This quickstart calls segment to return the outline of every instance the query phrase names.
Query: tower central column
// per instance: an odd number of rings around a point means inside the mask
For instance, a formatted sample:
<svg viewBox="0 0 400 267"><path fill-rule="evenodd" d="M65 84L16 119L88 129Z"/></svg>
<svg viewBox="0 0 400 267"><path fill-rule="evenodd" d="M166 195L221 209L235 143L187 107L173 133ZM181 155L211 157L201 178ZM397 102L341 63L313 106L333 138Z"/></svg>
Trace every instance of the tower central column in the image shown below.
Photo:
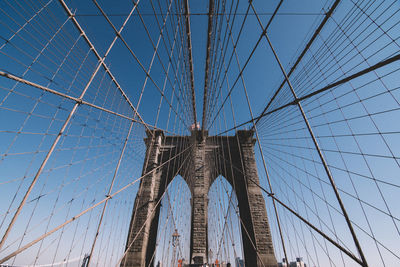
<svg viewBox="0 0 400 267"><path fill-rule="evenodd" d="M206 140L203 132L196 131L191 134L192 141L194 145L194 149L192 151L192 155L194 166L192 181L191 180L192 188L192 205L191 228L191 252L190 258L193 263L200 264L208 262L208 215L207 217L208 209L208 194L210 173L205 163L205 154Z"/></svg>

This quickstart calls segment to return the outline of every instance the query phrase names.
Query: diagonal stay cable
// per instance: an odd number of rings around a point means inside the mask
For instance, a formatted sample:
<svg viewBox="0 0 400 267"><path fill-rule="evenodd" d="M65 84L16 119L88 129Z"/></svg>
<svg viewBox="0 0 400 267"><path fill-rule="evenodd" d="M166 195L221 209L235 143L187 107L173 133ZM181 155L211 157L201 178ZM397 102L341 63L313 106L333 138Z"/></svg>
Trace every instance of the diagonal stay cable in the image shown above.
<svg viewBox="0 0 400 267"><path fill-rule="evenodd" d="M357 236L354 230L345 207L342 201L334 180L326 161L322 153L317 140L314 134L311 126L308 121L307 117L297 96L286 72L283 67L277 54L270 40L266 31L264 31L264 35L267 41L282 72L285 77L285 80L288 85L305 123L317 151L320 159L323 164L326 174L331 184L333 190L335 194L336 198L345 218L348 228L351 233L354 242L360 256L362 260L360 265L367 267L368 265ZM260 20L258 16L256 15L261 28L263 28ZM250 3L253 8L254 11L254 6Z"/></svg>
<svg viewBox="0 0 400 267"><path fill-rule="evenodd" d="M20 82L53 94L57 95L76 102L80 104L89 106L91 107L114 115L128 120L131 120L137 123L141 124L148 129L153 129L162 130L169 133L173 134L175 134L167 130L161 129L153 125L143 122L145 121L135 119L119 113L105 108L91 103L81 99L69 95L47 87L40 85L30 81L0 70L0 76L1 76Z"/></svg>
<svg viewBox="0 0 400 267"><path fill-rule="evenodd" d="M43 239L52 234L56 232L65 226L79 218L83 215L110 199L111 199L131 186L140 181L146 176L152 172L163 167L165 165L173 160L178 157L193 146L189 146L182 151L161 164L150 171L144 174L138 178L121 188L112 194L107 196L102 200L98 202L61 224L34 240L17 250L11 253L0 260L1 264L13 257L24 251Z"/></svg>
<svg viewBox="0 0 400 267"><path fill-rule="evenodd" d="M253 183L263 191L270 197L272 198L279 204L311 228L323 237L328 241L339 249L343 252L348 256L361 265L363 264L362 261L353 254L348 250L331 238L318 228L311 223L306 219L299 214L288 206L278 198L274 194L270 192L251 178L248 178L248 182L249 181ZM219 156L222 160L227 161L229 160L224 158L223 159L223 155L219 154ZM237 171L241 172L241 170L236 167L234 167Z"/></svg>
<svg viewBox="0 0 400 267"><path fill-rule="evenodd" d="M20 213L41 174L54 151L57 145L79 106L80 104L80 100L82 100L93 81L101 66L105 66L104 62L109 53L114 45L116 41L118 36L116 36L111 43L108 48L103 57L97 54L99 59L98 60L97 66L86 85L82 91L78 99L79 101L76 102L70 111L68 116L65 120L57 136L53 142L35 175L35 176L24 195L21 201L6 230L4 234L0 243L0 249L4 244ZM69 13L72 20L74 19L69 9L67 8ZM120 29L120 33L122 31L125 25L124 23ZM64 3L63 0L60 0L60 2ZM129 19L129 15L126 21ZM138 115L140 119L140 115L138 114Z"/></svg>
<svg viewBox="0 0 400 267"><path fill-rule="evenodd" d="M120 258L116 266L119 266L120 264L124 259L134 243L139 236L139 235L143 230L150 218L152 218L152 214L157 210L157 208L161 202L165 195L167 195L168 189L168 187L173 183L170 183L159 199L155 204L150 214L146 219L141 226L139 230L133 238L129 245L127 245L123 255ZM189 157L189 155L187 155L175 173L175 177L177 175L184 165L184 164ZM187 149L192 148L193 145L188 146L186 149L176 155L178 155L183 154ZM154 170L158 168L158 167L151 171L149 172L154 172ZM164 163L171 161L170 160L170 158L169 160ZM164 165L164 164L165 163L161 164ZM173 157L174 158L177 156Z"/></svg>
<svg viewBox="0 0 400 267"><path fill-rule="evenodd" d="M222 109L228 99L231 96L232 92L236 85L239 81L240 77L243 73L248 65L262 39L264 33L262 32L259 37L256 43L250 53L248 57L243 65L241 72L239 72L236 78L230 88L228 93L220 107L214 116L214 117L209 127L210 128L215 121ZM246 16L241 26L241 28L239 34L235 43L234 48L237 47L238 42L240 37L240 34L244 25L245 21L246 18L250 9L250 2L247 9L246 14ZM281 0L280 2L269 20L267 27L269 27L276 15L279 8L282 2ZM228 65L225 69L225 73L223 78L224 80L226 76L229 69L230 64L234 54L234 51L232 51ZM232 35L232 29L230 28L229 27L230 35Z"/></svg>
<svg viewBox="0 0 400 267"><path fill-rule="evenodd" d="M113 29L118 37L123 43L126 48L128 49L129 53L133 56L135 60L146 75L144 86L145 86L148 79L152 82L161 95L172 109L177 116L179 117L182 122L184 122L184 121L176 110L172 106L170 102L166 97L159 86L155 81L150 74L150 71L146 70L146 69L143 64L139 59L132 49L128 44L122 35L118 32L116 28L107 15L99 5L96 0L92 0L100 11L104 17ZM151 63L152 66L152 64L156 55L159 56L158 51L158 45L163 35L161 30L158 40L157 45L154 49L156 51L154 51ZM134 8L135 7L138 13L140 18L141 18L138 7L137 6L139 2L139 1L135 4ZM168 18L165 18L163 27L165 26L166 20ZM142 21L143 25L146 27L144 22ZM169 4L172 4L172 0L171 3ZM168 12L167 17L169 14Z"/></svg>
<svg viewBox="0 0 400 267"><path fill-rule="evenodd" d="M193 66L192 45L191 37L190 16L189 0L184 0L186 23L186 36L188 49L189 57L190 80L191 87L192 101L193 108L194 124L198 123L197 122L196 102L195 97L194 75Z"/></svg>
<svg viewBox="0 0 400 267"><path fill-rule="evenodd" d="M205 126L206 120L207 108L208 86L208 78L210 70L211 44L213 36L213 22L214 4L214 0L209 0L208 24L207 36L206 55L205 75L204 82L203 104L202 126L201 126L203 130L205 129L206 125Z"/></svg>
<svg viewBox="0 0 400 267"><path fill-rule="evenodd" d="M311 46L318 35L324 27L329 18L333 13L340 2L340 0L336 0L329 10L309 41L300 55L297 59L295 63L292 67L288 73L289 78ZM267 110L280 91L283 87L286 82L285 78L270 100L259 117L258 118L255 123L257 124L258 123L260 118ZM266 30L265 32L262 34L266 34Z"/></svg>
<svg viewBox="0 0 400 267"><path fill-rule="evenodd" d="M271 192L273 192L272 185L270 180L270 176L267 168L263 151L261 147L261 144L258 132L258 130L255 126L254 118L253 113L248 95L246 86L243 75L243 70L240 65L237 51L234 46L234 52L237 65L240 75L240 77L245 95L250 115L253 120L253 126L255 130L256 138L258 145L263 164L263 166L267 179L269 188ZM277 224L282 244L282 247L286 261L288 262L287 252L282 231L280 218L275 201L273 199L273 204L275 216L277 220ZM283 1L280 1L275 10L276 13L278 11ZM255 9L250 1L251 8L252 7L255 14L256 14ZM269 26L272 20L272 17L267 24ZM262 31L266 33L266 29Z"/></svg>
<svg viewBox="0 0 400 267"><path fill-rule="evenodd" d="M98 60L100 60L101 65L105 70L108 74L113 82L121 93L131 108L134 112L139 117L140 121L144 122L144 121L141 116L135 108L129 98L121 87L120 85L114 76L111 72L109 68L104 62L104 61L105 60L101 61L101 57L97 50L89 39L76 19L74 15L66 4L64 0L59 0L60 3L69 17L70 17L73 23L83 37L86 42L94 53ZM119 32L116 36L114 40L115 40L121 36L120 34L125 26L130 16L132 15L138 4L137 2L132 9L128 18L124 23L121 28Z"/></svg>
<svg viewBox="0 0 400 267"><path fill-rule="evenodd" d="M107 196L111 194L115 181L117 175L122 161L127 144L134 124L133 120L132 122L131 120L128 132L124 141L123 147L120 153L119 159L114 172L113 177L108 190ZM87 266L89 266L92 259L93 252L96 244L97 239L99 235L100 229L104 216L107 206L109 200L106 200L104 204L100 218L98 224L95 236L95 238L92 244L89 256L89 260L87 264Z"/></svg>
<svg viewBox="0 0 400 267"><path fill-rule="evenodd" d="M306 95L298 97L297 99L282 105L270 111L264 113L254 118L256 120L260 119L276 112L283 109L297 104L297 102L302 101L311 97L319 94L345 83L369 73L375 70L400 60L400 54L397 54L390 57L371 66L351 75L344 78L338 81L332 83L314 91ZM251 119L239 124L236 126L224 131L219 133L218 136L228 132L247 124L252 122Z"/></svg>

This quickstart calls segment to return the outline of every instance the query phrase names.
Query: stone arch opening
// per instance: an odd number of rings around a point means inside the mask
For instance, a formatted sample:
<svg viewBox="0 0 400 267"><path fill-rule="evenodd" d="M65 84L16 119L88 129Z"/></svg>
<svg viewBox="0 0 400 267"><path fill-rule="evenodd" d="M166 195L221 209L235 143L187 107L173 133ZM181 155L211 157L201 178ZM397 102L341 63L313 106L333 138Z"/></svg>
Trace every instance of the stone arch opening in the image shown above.
<svg viewBox="0 0 400 267"><path fill-rule="evenodd" d="M191 192L186 180L179 174L172 178L166 188L163 198L161 202L158 223L157 236L154 265L157 266L158 262L162 266L176 266L179 259L183 259L188 260L190 256L190 251L191 215ZM175 247L172 241L174 233L179 233L178 241Z"/></svg>
<svg viewBox="0 0 400 267"><path fill-rule="evenodd" d="M216 260L234 265L236 258L243 259L243 253L241 233L241 227L239 217L238 201L234 189L228 180L224 176L220 175L213 180L208 192L208 237L209 251L208 255L210 264L216 262Z"/></svg>
<svg viewBox="0 0 400 267"><path fill-rule="evenodd" d="M153 266L160 210L156 204L160 199L171 180L178 174L184 176L191 193L191 212L190 255L188 262L201 265L209 261L208 226L208 194L210 186L217 176L223 175L233 188L237 196L241 228L242 247L246 266L257 266L274 267L278 264L275 258L264 199L260 188L254 152L254 140L252 131L241 130L236 132L235 136L209 137L207 131L193 130L190 136L165 136L161 129L147 132L148 136L145 140L147 148L146 155L146 163L142 172L147 174L141 181L139 191L135 201L134 210L129 229L127 244L133 244L128 250L123 266L138 267ZM228 161L220 156L231 155ZM138 236L136 242L132 241L132 236Z"/></svg>

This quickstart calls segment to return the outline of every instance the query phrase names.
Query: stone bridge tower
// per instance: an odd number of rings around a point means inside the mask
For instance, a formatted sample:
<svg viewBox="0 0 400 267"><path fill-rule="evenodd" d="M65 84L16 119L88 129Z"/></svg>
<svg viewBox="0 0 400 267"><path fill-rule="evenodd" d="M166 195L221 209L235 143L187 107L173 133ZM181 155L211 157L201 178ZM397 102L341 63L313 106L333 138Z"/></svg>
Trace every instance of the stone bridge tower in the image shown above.
<svg viewBox="0 0 400 267"><path fill-rule="evenodd" d="M154 257L159 219L160 205L157 205L167 186L176 175L180 174L186 181L190 189L192 196L191 200L192 204L190 254L190 263L206 263L208 258L208 242L207 235L208 219L207 215L208 205L208 191L213 181L220 175L224 176L233 187L237 196L241 222L241 228L245 265L249 267L256 267L263 266L268 267L277 266L277 262L274 254L273 247L265 204L259 185L259 181L255 159L253 131L238 130L235 136L208 136L208 132L193 130L191 136L165 136L161 130L155 130L147 133L146 143L147 149L143 173L149 173L141 181L138 193L135 202L128 235L126 247L128 251L120 266L127 267L145 267L154 265ZM185 158L188 163L180 164Z"/></svg>

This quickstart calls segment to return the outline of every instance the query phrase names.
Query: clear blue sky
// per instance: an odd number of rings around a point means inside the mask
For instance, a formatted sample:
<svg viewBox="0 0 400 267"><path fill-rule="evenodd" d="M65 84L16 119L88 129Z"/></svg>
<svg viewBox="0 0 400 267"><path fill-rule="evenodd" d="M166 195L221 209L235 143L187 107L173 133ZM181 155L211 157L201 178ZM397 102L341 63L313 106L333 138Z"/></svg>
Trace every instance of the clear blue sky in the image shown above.
<svg viewBox="0 0 400 267"><path fill-rule="evenodd" d="M399 266L400 243L399 172L400 130L398 61L302 102L306 114L345 204L370 266ZM80 106L47 164L13 230L0 257L7 254L104 198L113 175L130 125L127 120L86 106ZM94 70L97 60L65 13L58 1L37 1L5 0L0 2L0 70L75 97L79 96ZM258 125L261 146L274 191L277 197L353 253L358 255L316 150L297 107L293 105L263 118ZM294 90L301 97L400 52L400 18L398 1L343 1L339 6L291 77ZM17 84L8 78L0 77L0 226L1 235L73 106L73 102L27 85ZM303 0L285 0L267 32L285 70L289 70L333 1ZM49 238L24 252L14 262L20 264L34 264L36 254L42 264L80 257L89 250L101 210L100 206ZM173 87L167 80L164 92L167 99L162 99L156 85L162 90L165 80L164 68L156 56L150 75L154 82L148 80L138 110L145 122L179 135L189 134L179 115L189 125L190 112L181 109L172 93ZM302 256L309 266L357 266L279 205L279 207L289 259ZM284 78L264 37L243 74L254 116L260 114ZM116 262L124 246L129 221L138 182L110 201L100 240L95 250L96 262ZM146 70L149 66L154 50L146 31L156 45L159 32L150 1L141 0L138 6L147 29L143 25L136 11L121 34ZM198 122L202 119L207 26L208 1L192 0L190 4L196 102ZM105 62L135 108L147 77L121 40L117 40ZM100 55L104 55L116 34L91 1L68 0L67 4ZM145 127L134 124L112 193L140 177L145 150ZM83 100L129 117L134 113L102 68L95 77ZM240 79L232 92L232 107L228 101L210 128L210 134L217 134L234 126L233 110L237 124L248 121L250 117L243 86ZM238 61L243 65L261 34L256 17L251 10L237 47ZM118 30L134 4L129 0L106 1L98 1ZM282 259L283 255L271 201L265 195L277 259ZM278 2L257 0L252 3L265 26ZM175 221L185 229L184 242L188 242L188 217L190 205L182 206L173 206ZM224 97L240 72L233 57L226 81L219 80ZM294 100L289 87L285 85L268 111ZM185 204L191 195L180 177L170 187ZM228 200L220 187L228 184L220 180L210 191L211 208L221 199ZM235 40L249 1L239 1L237 20L233 27ZM257 143L255 148L261 186L269 189ZM169 52L161 41L159 51L162 64L167 68ZM156 9L167 10L167 1L153 1ZM173 38L175 29L167 19L168 36ZM168 218L167 203L163 202L162 219ZM178 59L180 50L177 44L172 58ZM174 83L175 77L171 66L168 78ZM165 14L157 11L160 24ZM220 98L214 107L217 111L222 103ZM231 43L227 50L229 55L233 51ZM18 238L26 231L23 242ZM238 221L231 212L230 219ZM179 91L182 103L185 96ZM174 231L170 223L167 231ZM209 213L221 212L216 208Z"/></svg>

